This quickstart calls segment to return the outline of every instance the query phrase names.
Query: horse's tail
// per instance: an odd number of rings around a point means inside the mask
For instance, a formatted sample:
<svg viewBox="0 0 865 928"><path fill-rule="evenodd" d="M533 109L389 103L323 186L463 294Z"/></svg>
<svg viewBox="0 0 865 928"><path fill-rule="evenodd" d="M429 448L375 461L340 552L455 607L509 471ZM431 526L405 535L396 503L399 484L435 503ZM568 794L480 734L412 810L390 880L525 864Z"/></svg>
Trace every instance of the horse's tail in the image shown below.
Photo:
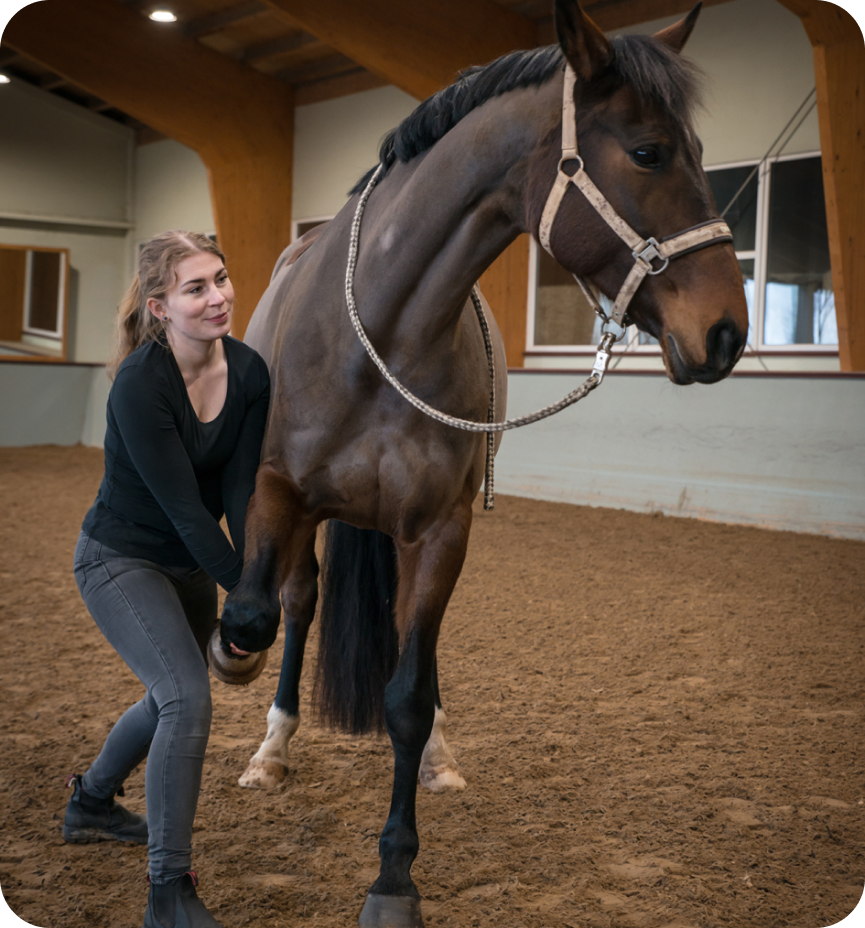
<svg viewBox="0 0 865 928"><path fill-rule="evenodd" d="M352 734L384 729L384 691L398 661L398 640L393 617L397 583L396 559L393 538L378 531L358 529L332 518L327 525L322 571L319 651L314 691L314 700L322 722Z"/></svg>

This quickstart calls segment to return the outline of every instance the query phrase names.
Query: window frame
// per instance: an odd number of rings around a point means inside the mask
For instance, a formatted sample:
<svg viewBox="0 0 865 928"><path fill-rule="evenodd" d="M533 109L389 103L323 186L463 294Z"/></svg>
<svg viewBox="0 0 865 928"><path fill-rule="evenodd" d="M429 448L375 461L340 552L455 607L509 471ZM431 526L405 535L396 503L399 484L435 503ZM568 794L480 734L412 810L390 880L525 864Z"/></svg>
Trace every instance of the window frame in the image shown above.
<svg viewBox="0 0 865 928"><path fill-rule="evenodd" d="M25 281L23 305L22 334L63 342L64 338L68 261L68 254L65 249L55 248L49 248L27 247L25 258ZM31 301L32 289L33 255L37 251L41 253L58 254L60 261L58 281L57 304L56 316L57 326L51 331L27 324L32 310Z"/></svg>

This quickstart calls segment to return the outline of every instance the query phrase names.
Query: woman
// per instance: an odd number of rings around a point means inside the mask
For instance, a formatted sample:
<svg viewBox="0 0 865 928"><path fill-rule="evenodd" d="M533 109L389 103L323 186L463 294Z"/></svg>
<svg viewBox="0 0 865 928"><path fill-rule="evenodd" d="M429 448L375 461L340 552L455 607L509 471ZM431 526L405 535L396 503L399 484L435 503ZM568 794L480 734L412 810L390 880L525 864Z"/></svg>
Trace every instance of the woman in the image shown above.
<svg viewBox="0 0 865 928"><path fill-rule="evenodd" d="M265 363L253 350L230 337L234 294L219 248L204 235L169 231L150 240L140 251L139 273L120 307L117 353L108 371L115 374L108 402L104 476L95 503L86 516L75 552L75 574L84 602L106 638L147 688L146 695L119 719L86 775L69 777L74 791L66 812L63 834L67 841L81 843L108 839L149 844L150 890L144 928L213 928L219 925L196 895L197 878L191 868L191 836L212 709L205 647L217 621L217 582L230 591L240 579L244 544L244 519L259 461L269 399L269 378ZM146 757L146 820L113 801L127 775ZM218 524L224 512L234 548Z"/></svg>

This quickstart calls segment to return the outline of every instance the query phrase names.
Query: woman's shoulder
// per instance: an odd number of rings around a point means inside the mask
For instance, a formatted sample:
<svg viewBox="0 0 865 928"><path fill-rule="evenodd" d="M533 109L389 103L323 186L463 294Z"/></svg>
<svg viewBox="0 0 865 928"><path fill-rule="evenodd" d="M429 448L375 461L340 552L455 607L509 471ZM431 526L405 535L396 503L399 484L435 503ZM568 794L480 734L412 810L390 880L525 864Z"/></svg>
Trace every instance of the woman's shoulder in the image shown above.
<svg viewBox="0 0 865 928"><path fill-rule="evenodd" d="M144 386L157 387L161 384L166 385L170 383L170 361L168 349L158 342L150 341L138 347L123 360L117 369L112 390L132 390Z"/></svg>
<svg viewBox="0 0 865 928"><path fill-rule="evenodd" d="M263 358L250 346L230 336L224 336L223 343L228 357L229 367L235 370L246 385L253 387L263 387L269 385L269 371Z"/></svg>

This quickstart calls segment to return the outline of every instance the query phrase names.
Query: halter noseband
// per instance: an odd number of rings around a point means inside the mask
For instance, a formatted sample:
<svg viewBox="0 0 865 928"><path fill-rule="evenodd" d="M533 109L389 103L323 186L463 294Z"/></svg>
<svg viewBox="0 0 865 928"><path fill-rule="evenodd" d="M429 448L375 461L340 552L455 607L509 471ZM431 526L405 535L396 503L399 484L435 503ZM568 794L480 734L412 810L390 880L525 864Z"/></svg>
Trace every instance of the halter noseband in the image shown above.
<svg viewBox="0 0 865 928"><path fill-rule="evenodd" d="M619 216L606 198L587 175L577 147L576 114L574 95L576 75L571 65L567 63L564 78L562 136L562 156L559 163L557 176L544 208L539 229L539 239L546 251L555 258L550 243L552 228L560 206L570 183L579 188L591 205L630 249L635 261L616 298L611 313L607 315L586 283L577 274L573 275L594 310L606 324L611 320L624 329L627 324L627 308L645 276L661 274L667 267L670 260L710 245L734 241L729 227L723 220L710 220L658 241L653 237L644 240ZM578 170L571 176L562 169L567 162L576 162ZM652 264L656 261L662 262L656 269Z"/></svg>

